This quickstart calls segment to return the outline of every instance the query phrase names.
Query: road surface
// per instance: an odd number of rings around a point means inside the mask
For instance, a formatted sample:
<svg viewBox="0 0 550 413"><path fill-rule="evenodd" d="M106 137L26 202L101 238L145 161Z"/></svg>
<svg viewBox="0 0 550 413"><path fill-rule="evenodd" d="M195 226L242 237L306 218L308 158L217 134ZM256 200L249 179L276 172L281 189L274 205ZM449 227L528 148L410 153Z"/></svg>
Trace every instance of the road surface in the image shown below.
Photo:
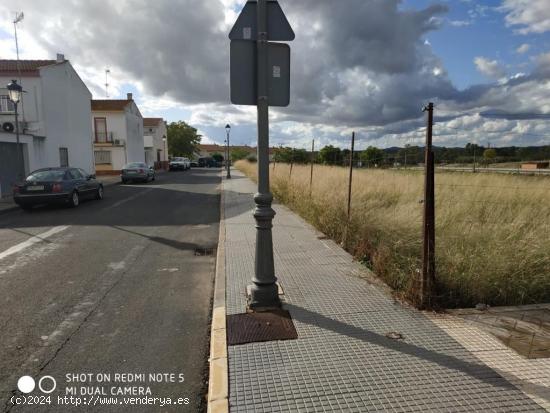
<svg viewBox="0 0 550 413"><path fill-rule="evenodd" d="M194 169L190 171L161 174L154 183L106 187L104 201L85 201L76 209L46 207L27 213L19 210L0 215L0 281L1 285L0 316L0 411L96 411L100 412L137 411L197 411L203 409L207 366L209 323L219 219L219 170ZM17 390L19 378L26 375L33 377L36 389L27 395ZM38 405L13 405L9 399L19 395L19 401L45 403Z"/></svg>

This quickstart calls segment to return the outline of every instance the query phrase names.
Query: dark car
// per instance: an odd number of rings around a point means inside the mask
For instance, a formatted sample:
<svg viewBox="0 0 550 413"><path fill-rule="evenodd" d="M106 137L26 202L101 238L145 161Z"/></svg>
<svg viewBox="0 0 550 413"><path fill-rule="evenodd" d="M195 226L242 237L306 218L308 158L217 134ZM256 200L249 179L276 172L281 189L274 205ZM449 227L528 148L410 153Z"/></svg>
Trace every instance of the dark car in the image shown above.
<svg viewBox="0 0 550 413"><path fill-rule="evenodd" d="M46 168L37 170L33 172L26 178L24 183L16 185L13 192L15 203L25 210L31 209L34 205L53 204L65 204L73 207L77 207L82 199L87 198L103 199L103 185L95 179L95 175L87 173L80 168L62 167L56 168Z"/></svg>
<svg viewBox="0 0 550 413"><path fill-rule="evenodd" d="M205 157L203 158L199 158L198 161L198 166L200 167L204 167L209 168L218 166L217 165L217 163L213 158L209 157Z"/></svg>
<svg viewBox="0 0 550 413"><path fill-rule="evenodd" d="M134 163L129 163L124 166L121 172L121 180L123 184L125 184L131 181L140 181L147 182L150 180L155 181L155 172L153 167L150 167L146 164L142 162L132 162Z"/></svg>

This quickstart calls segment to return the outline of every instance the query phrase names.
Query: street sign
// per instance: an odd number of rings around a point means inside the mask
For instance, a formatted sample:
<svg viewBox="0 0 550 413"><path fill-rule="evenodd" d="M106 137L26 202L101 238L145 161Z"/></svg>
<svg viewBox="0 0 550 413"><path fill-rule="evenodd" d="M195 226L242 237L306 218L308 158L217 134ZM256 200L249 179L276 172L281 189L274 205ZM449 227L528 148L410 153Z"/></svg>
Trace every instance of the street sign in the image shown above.
<svg viewBox="0 0 550 413"><path fill-rule="evenodd" d="M231 103L238 105L257 105L258 101L258 85L256 72L257 52L256 42L252 42L243 40L232 40L230 47L230 65ZM283 43L268 43L268 94L269 106L288 106L290 102L290 47Z"/></svg>
<svg viewBox="0 0 550 413"><path fill-rule="evenodd" d="M286 17L279 4L276 0L268 0L267 7L268 18L267 22L268 28L268 41L291 41L295 39L295 35ZM229 35L230 40L257 40L257 1L253 0L249 0L245 5Z"/></svg>

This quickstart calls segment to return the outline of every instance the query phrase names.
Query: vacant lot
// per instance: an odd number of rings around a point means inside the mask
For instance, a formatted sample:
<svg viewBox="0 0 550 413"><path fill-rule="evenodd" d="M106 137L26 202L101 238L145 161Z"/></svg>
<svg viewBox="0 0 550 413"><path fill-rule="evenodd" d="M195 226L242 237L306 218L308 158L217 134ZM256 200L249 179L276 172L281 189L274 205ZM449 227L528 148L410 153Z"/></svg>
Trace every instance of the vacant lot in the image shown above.
<svg viewBox="0 0 550 413"><path fill-rule="evenodd" d="M437 289L439 304L450 307L471 306L480 303L495 305L513 305L542 302L550 302L550 178L484 174L438 173L436 177L436 241ZM290 175L290 165L277 164L271 166L272 178L272 190L277 199L298 213L317 228L336 241L344 244L347 249L397 291L405 296L410 293L412 282L421 270L423 174L417 171L354 170L351 222L346 231L348 168L315 165L312 190L310 195L310 166L294 166ZM241 160L236 166L253 179L256 174L256 165Z"/></svg>

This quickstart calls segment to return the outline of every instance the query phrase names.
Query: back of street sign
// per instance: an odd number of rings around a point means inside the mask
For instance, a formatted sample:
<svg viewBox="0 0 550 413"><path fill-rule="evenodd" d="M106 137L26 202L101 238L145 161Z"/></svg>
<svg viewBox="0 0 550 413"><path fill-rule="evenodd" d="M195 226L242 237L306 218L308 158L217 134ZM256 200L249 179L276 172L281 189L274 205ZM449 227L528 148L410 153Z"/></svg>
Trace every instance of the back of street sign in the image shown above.
<svg viewBox="0 0 550 413"><path fill-rule="evenodd" d="M256 42L241 40L232 40L230 48L231 57L230 65L231 103L238 105L257 105L258 101L257 84L257 75L256 71L257 63L257 46ZM281 43L268 43L268 70L269 106L288 106L290 102L290 48L287 44Z"/></svg>
<svg viewBox="0 0 550 413"><path fill-rule="evenodd" d="M268 0L267 5L268 25L267 29L268 35L268 41L294 41L295 35L286 17L277 0ZM249 0L245 5L229 35L230 40L257 40L257 1L253 0Z"/></svg>

